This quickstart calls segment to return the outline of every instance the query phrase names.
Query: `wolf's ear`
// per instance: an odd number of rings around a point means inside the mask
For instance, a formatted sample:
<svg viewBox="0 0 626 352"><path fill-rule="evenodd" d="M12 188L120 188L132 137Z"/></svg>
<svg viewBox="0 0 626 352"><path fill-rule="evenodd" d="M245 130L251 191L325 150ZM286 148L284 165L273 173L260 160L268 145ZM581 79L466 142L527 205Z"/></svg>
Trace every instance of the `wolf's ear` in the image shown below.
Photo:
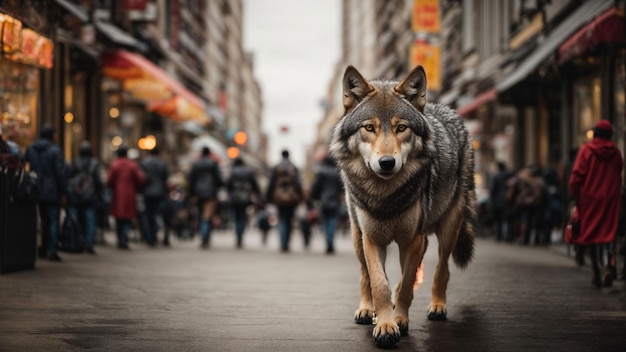
<svg viewBox="0 0 626 352"><path fill-rule="evenodd" d="M423 112L426 101L426 89L427 83L425 71L422 66L417 66L411 71L407 77L394 88L395 92L399 94L409 101L409 102L421 112Z"/></svg>
<svg viewBox="0 0 626 352"><path fill-rule="evenodd" d="M349 65L346 70L343 77L343 102L346 112L353 108L369 94L374 90L374 89L353 66Z"/></svg>

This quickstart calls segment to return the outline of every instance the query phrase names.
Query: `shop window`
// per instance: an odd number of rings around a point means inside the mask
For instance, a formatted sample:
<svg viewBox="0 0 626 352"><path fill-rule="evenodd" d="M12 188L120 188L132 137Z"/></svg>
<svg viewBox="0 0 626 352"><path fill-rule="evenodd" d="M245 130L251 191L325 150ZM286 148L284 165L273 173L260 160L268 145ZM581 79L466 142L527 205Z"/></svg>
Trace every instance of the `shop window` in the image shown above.
<svg viewBox="0 0 626 352"><path fill-rule="evenodd" d="M0 122L2 123L3 133L7 139L16 142L20 147L22 154L26 147L34 141L37 137L38 106L39 90L39 69L34 67L8 61L0 59Z"/></svg>
<svg viewBox="0 0 626 352"><path fill-rule="evenodd" d="M572 147L578 148L582 144L588 140L589 136L588 132L594 127L595 122L600 119L600 106L601 90L600 79L597 75L589 78L582 79L576 82L573 89L573 107L574 123L572 143Z"/></svg>

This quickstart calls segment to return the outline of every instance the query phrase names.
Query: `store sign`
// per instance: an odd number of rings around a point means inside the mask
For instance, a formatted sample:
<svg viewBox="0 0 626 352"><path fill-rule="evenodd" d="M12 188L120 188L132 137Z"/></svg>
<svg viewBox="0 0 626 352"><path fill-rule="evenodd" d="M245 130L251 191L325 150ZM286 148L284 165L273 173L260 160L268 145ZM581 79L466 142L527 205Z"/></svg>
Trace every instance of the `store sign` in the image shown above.
<svg viewBox="0 0 626 352"><path fill-rule="evenodd" d="M133 21L151 21L156 20L157 16L157 7L154 1L150 0L124 0L123 8L128 15L128 18Z"/></svg>
<svg viewBox="0 0 626 352"><path fill-rule="evenodd" d="M16 52L20 49L21 43L21 38L22 22L8 15L4 14L0 14L0 27L1 35L0 39L2 42L1 48L3 54L12 54Z"/></svg>
<svg viewBox="0 0 626 352"><path fill-rule="evenodd" d="M417 41L411 46L410 50L409 69L417 66L422 65L425 71L427 80L427 88L433 91L437 91L441 90L441 74L440 69L441 65L440 58L440 50L439 46L429 44L421 41Z"/></svg>
<svg viewBox="0 0 626 352"><path fill-rule="evenodd" d="M22 28L22 23L18 20L8 15L0 13L0 29L2 33L0 37L1 42L0 47L2 51L2 56L12 61L47 68L53 67L53 57L54 45L51 40L42 36L34 30L27 28Z"/></svg>
<svg viewBox="0 0 626 352"><path fill-rule="evenodd" d="M441 31L439 0L413 0L413 6L412 27L414 32L425 32L437 34Z"/></svg>

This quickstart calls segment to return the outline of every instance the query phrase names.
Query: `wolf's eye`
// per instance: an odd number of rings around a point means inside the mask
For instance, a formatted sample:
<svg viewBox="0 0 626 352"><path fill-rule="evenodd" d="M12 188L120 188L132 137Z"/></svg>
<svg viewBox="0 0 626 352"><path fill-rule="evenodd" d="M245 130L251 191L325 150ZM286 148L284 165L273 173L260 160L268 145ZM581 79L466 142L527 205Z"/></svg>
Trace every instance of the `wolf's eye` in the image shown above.
<svg viewBox="0 0 626 352"><path fill-rule="evenodd" d="M406 130L407 126L405 125L401 125L403 124L397 126L397 130L398 132L402 132Z"/></svg>
<svg viewBox="0 0 626 352"><path fill-rule="evenodd" d="M364 126L365 130L369 132L373 132L374 130L374 126L372 124L368 124Z"/></svg>

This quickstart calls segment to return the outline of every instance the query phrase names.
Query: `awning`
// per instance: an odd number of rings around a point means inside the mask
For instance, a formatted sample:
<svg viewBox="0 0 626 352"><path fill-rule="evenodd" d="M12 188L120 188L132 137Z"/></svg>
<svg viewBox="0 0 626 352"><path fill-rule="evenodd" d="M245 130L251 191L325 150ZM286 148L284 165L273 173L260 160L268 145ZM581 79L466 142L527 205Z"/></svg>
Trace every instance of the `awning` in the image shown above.
<svg viewBox="0 0 626 352"><path fill-rule="evenodd" d="M457 109L457 113L462 116L466 115L476 109L483 104L493 101L497 98L497 93L495 89L490 90L485 92L481 94L475 99L470 103L463 106Z"/></svg>
<svg viewBox="0 0 626 352"><path fill-rule="evenodd" d="M76 4L73 3L67 0L55 0L55 2L78 18L80 21L84 22L88 22L89 20L89 14L87 10L82 5Z"/></svg>
<svg viewBox="0 0 626 352"><path fill-rule="evenodd" d="M593 0L584 3L570 16L551 32L527 58L523 60L521 65L510 75L506 77L498 84L496 88L498 92L505 91L527 76L543 61L559 47L570 35L587 22L613 6L615 0Z"/></svg>
<svg viewBox="0 0 626 352"><path fill-rule="evenodd" d="M136 98L145 101L149 111L153 111L165 116L168 116L178 121L192 120L203 125L209 124L211 120L206 111L205 104L198 96L191 92L162 69L141 55L122 50L117 50L103 55L103 73L108 77L122 81L122 87Z"/></svg>
<svg viewBox="0 0 626 352"><path fill-rule="evenodd" d="M123 46L132 47L137 49L141 51L145 51L145 44L144 44L123 30L116 26L110 23L98 21L95 21L94 23L97 30L102 33L115 43Z"/></svg>
<svg viewBox="0 0 626 352"><path fill-rule="evenodd" d="M561 64L570 60L575 57L579 56L588 50L592 49L601 44L606 43L624 43L625 39L624 34L624 17L623 12L618 12L616 8L612 8L599 16L590 23L578 31L569 39L559 47L559 63Z"/></svg>

